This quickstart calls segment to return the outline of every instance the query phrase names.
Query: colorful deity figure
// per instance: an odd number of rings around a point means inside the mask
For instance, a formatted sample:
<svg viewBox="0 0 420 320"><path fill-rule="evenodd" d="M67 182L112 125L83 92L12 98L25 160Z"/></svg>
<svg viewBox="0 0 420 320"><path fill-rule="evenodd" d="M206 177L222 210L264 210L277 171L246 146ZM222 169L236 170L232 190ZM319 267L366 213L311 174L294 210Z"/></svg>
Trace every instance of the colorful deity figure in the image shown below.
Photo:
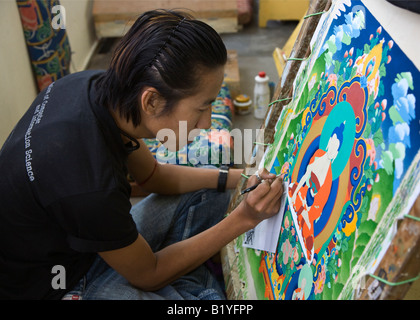
<svg viewBox="0 0 420 320"><path fill-rule="evenodd" d="M304 174L300 179L298 183L290 183L288 191L292 206L296 214L299 227L306 246L308 260L311 261L313 256L314 242L314 223L321 215L328 198L331 188L333 178L332 171L332 164L337 157L343 142L343 134L345 126L345 121L335 128L329 140L325 150L317 149L311 158Z"/></svg>

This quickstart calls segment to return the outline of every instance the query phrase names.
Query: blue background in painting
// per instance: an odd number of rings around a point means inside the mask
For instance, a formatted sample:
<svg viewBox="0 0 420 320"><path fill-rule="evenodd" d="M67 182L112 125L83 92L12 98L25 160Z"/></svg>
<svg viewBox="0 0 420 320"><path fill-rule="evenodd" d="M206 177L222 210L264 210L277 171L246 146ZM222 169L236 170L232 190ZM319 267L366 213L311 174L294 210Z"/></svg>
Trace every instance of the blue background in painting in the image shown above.
<svg viewBox="0 0 420 320"><path fill-rule="evenodd" d="M408 89L408 94L412 93L416 98L416 106L420 103L420 73L414 65L402 51L395 40L386 31L383 26L379 39L383 39L385 44L392 40L394 41L394 46L387 52L391 57L391 63L385 64L386 70L386 76L381 78L381 82L383 82L385 90L384 95L380 96L378 95L374 103L379 102L380 104L383 99L387 99L386 118L381 125L385 146L385 150L389 150L389 130L393 125L388 113L390 107L394 105L394 100L391 88L398 74L404 72L412 72L414 90ZM343 59L344 53L354 47L353 62L357 59L356 55L357 49L364 50L364 44L370 44L370 35L377 36L377 30L380 25L371 13L365 9L365 29L360 30L360 36L352 38L350 44L341 43L342 48L333 55L333 61ZM415 119L410 120L410 146L406 144L404 164L404 172L400 179L404 178L404 174L412 162L420 147L420 124L418 107L416 107L416 114ZM347 11L343 13L332 23L338 25L347 24L346 15L352 12L350 8L346 6ZM382 148L380 145L376 147L376 160L378 164L378 168L380 168L379 160L381 159ZM328 40L334 33L335 28L331 28L324 40ZM395 192L400 183L400 180L395 179L393 192ZM330 74L333 73L334 65L325 71Z"/></svg>

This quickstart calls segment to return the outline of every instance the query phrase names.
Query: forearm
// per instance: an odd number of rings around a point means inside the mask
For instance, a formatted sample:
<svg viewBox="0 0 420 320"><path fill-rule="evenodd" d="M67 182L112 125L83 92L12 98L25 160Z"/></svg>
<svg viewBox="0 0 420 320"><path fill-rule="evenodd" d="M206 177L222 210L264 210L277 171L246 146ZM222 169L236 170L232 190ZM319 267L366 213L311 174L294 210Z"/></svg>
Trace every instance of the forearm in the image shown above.
<svg viewBox="0 0 420 320"><path fill-rule="evenodd" d="M219 170L215 169L196 168L178 165L166 164L158 164L142 140L139 140L140 148L128 156L128 168L130 173L144 191L151 193L170 194L180 194L198 190L205 188L210 189L217 188L217 183L219 175ZM230 169L227 182L227 189L235 188L239 180L242 169Z"/></svg>
<svg viewBox="0 0 420 320"><path fill-rule="evenodd" d="M190 238L167 247L154 254L144 238L140 234L135 242L123 248L99 253L106 262L135 286L147 291L155 290L164 286L180 276L193 270L215 254L224 246L244 232L256 226L259 222L272 216L278 212L280 204L279 200L283 191L281 179L277 178L270 184L267 179L254 190L245 196L242 202L223 220L211 228ZM258 179L254 176L248 180L248 186L255 184ZM275 176L265 173L262 179L275 178Z"/></svg>
<svg viewBox="0 0 420 320"><path fill-rule="evenodd" d="M281 179L277 179L271 185L266 180L262 183L252 192L223 220L211 228L186 240L174 244L163 249L155 254L156 260L154 276L149 279L156 285L153 289L162 287L172 282L180 276L193 270L215 254L223 247L243 233L253 228L263 220L274 215L279 209L279 204L280 197L283 191ZM251 182L255 183L256 178Z"/></svg>
<svg viewBox="0 0 420 320"><path fill-rule="evenodd" d="M165 164L158 164L154 175L143 188L148 191L163 194L181 194L202 189L212 189L217 188L217 186L219 175L219 170L208 168L197 168L184 166ZM229 189L235 188L241 176L242 169L230 169L229 171L226 188Z"/></svg>
<svg viewBox="0 0 420 320"><path fill-rule="evenodd" d="M246 210L241 205L226 218L213 227L193 237L171 245L154 254L144 238L140 234L135 242L128 246L123 248L110 251L100 252L100 256L113 268L124 277L133 285L145 291L154 291L159 289L170 283L181 276L193 270L217 253L221 248L244 232L256 225L254 219L246 217Z"/></svg>

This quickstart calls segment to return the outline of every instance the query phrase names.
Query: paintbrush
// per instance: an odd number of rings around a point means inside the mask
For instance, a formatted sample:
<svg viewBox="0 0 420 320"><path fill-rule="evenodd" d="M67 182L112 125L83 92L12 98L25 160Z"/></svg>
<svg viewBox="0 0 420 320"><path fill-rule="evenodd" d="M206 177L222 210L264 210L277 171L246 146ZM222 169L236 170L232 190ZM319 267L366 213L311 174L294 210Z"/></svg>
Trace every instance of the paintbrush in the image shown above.
<svg viewBox="0 0 420 320"><path fill-rule="evenodd" d="M240 195L244 195L244 194L249 192L257 188L259 184L260 184L265 180L260 180L258 183L250 187L245 189L242 191L241 191ZM276 175L276 178L282 175L283 174L278 174L280 175Z"/></svg>

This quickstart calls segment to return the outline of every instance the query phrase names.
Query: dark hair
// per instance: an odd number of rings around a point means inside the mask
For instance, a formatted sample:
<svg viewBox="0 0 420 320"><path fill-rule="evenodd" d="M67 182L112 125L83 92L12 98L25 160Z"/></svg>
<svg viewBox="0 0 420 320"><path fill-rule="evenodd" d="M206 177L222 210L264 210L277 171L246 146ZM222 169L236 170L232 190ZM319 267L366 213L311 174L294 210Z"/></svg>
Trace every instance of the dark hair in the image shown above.
<svg viewBox="0 0 420 320"><path fill-rule="evenodd" d="M201 72L206 69L210 69L225 65L227 58L227 52L224 44L218 33L210 26L181 11L165 10L153 10L142 14L119 43L116 48L108 70L97 79L96 88L98 94L97 101L100 105L117 110L127 121L131 120L134 126L138 126L141 120L138 97L143 87L148 86L154 87L166 101L165 112L169 112L175 103L182 98L195 94Z"/></svg>

